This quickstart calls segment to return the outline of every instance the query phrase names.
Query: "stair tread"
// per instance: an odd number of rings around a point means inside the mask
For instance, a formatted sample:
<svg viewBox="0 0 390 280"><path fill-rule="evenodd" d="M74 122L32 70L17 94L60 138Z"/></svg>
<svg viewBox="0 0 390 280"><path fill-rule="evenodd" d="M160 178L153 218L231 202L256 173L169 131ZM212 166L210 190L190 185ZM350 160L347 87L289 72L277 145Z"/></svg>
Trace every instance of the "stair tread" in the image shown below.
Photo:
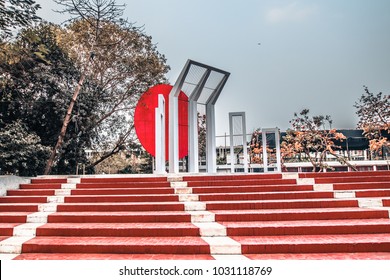
<svg viewBox="0 0 390 280"><path fill-rule="evenodd" d="M390 233L380 233L378 234L349 234L327 235L295 235L261 236L231 236L231 238L242 244L249 245L263 244L266 245L291 244L291 245L308 244L333 244L342 243L346 244L369 243L386 243L390 244Z"/></svg>
<svg viewBox="0 0 390 280"><path fill-rule="evenodd" d="M213 256L206 254L155 254L96 254L74 253L24 253L18 256L13 260L214 260Z"/></svg>
<svg viewBox="0 0 390 280"><path fill-rule="evenodd" d="M246 257L252 260L390 260L390 252L361 252L359 253L316 253L296 254L290 253L292 254L282 254L278 253L272 254L245 254Z"/></svg>
<svg viewBox="0 0 390 280"><path fill-rule="evenodd" d="M219 222L223 225L230 227L245 227L252 228L275 227L321 227L347 226L371 225L390 225L390 219L356 219L350 220L347 219L343 220L307 220L301 221L303 220L293 221L262 221L240 222Z"/></svg>
<svg viewBox="0 0 390 280"><path fill-rule="evenodd" d="M108 223L48 223L39 227L41 230L42 228L46 229L50 228L55 229L114 229L173 229L190 228L199 229L194 224L187 222L188 223L181 222L176 223L112 223L114 224Z"/></svg>
<svg viewBox="0 0 390 280"><path fill-rule="evenodd" d="M151 246L171 246L178 247L199 246L199 245L206 246L210 246L201 237L195 236L185 236L163 237L158 237L152 236L142 237L126 237L106 236L108 237L100 236L37 236L22 244L25 245L34 245L65 246L79 246L77 245L86 246L124 246L136 246L140 247Z"/></svg>

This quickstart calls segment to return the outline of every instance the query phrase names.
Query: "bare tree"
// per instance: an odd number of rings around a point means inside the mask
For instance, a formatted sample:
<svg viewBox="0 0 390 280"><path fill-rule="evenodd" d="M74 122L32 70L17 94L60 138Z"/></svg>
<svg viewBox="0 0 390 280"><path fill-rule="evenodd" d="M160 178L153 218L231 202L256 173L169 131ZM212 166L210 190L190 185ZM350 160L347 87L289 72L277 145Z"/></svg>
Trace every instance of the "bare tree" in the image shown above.
<svg viewBox="0 0 390 280"><path fill-rule="evenodd" d="M93 42L92 42L90 51L85 60L79 81L75 89L66 114L57 142L52 151L47 163L44 174L46 175L50 173L58 152L61 148L65 137L68 125L71 119L73 108L90 68L94 58L94 48L99 45L101 25L105 22L118 22L123 13L124 5L117 5L115 0L53 0L57 3L63 6L63 10L59 11L62 13L67 13L71 15L70 21L74 21L80 19L86 20L94 32Z"/></svg>

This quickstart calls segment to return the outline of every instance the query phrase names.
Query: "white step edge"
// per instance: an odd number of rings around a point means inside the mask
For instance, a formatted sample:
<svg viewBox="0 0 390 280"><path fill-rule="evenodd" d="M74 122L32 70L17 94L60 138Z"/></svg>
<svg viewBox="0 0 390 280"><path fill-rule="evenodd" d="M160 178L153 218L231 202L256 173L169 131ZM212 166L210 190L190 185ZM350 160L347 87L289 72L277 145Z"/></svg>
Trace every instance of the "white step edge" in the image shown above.
<svg viewBox="0 0 390 280"><path fill-rule="evenodd" d="M33 238L31 237L18 237L12 236L0 242L0 253L16 254L20 254L22 250L22 244L27 241Z"/></svg>
<svg viewBox="0 0 390 280"><path fill-rule="evenodd" d="M4 260L4 261L8 260L12 260L18 256L20 254L13 254L9 253L1 254L0 252L0 260Z"/></svg>
<svg viewBox="0 0 390 280"><path fill-rule="evenodd" d="M315 183L315 179L313 178L298 178L297 180L296 178L297 184L298 185L314 185Z"/></svg>
<svg viewBox="0 0 390 280"><path fill-rule="evenodd" d="M228 237L201 237L202 239L210 245L210 251L211 255L241 255L241 244L234 240Z"/></svg>
<svg viewBox="0 0 390 280"><path fill-rule="evenodd" d="M220 224L215 222L210 222L206 223L202 222L204 223L193 223L194 225L198 227L200 231L200 235L203 237L224 237L228 234L227 233L226 227Z"/></svg>
<svg viewBox="0 0 390 280"><path fill-rule="evenodd" d="M55 213L53 212L36 212L27 215L27 223L47 223L49 215Z"/></svg>
<svg viewBox="0 0 390 280"><path fill-rule="evenodd" d="M334 188L333 184L314 184L313 186L313 190L316 191L333 191L334 189Z"/></svg>
<svg viewBox="0 0 390 280"><path fill-rule="evenodd" d="M383 207L383 204L382 199L378 198L361 198L363 199L358 199L359 207L364 208L370 208Z"/></svg>
<svg viewBox="0 0 390 280"><path fill-rule="evenodd" d="M201 202L197 201L193 202L184 202L185 210L186 211L205 211L206 209L206 203Z"/></svg>
<svg viewBox="0 0 390 280"><path fill-rule="evenodd" d="M215 222L215 214L211 212L207 211L185 211L191 215L191 222L194 223L202 223Z"/></svg>
<svg viewBox="0 0 390 280"><path fill-rule="evenodd" d="M342 199L349 198L356 198L356 192L354 191L335 191L334 194L334 198L338 198Z"/></svg>
<svg viewBox="0 0 390 280"><path fill-rule="evenodd" d="M221 255L211 255L215 260L226 261L245 260L246 261L250 260L250 259L243 255L223 255L219 254Z"/></svg>
<svg viewBox="0 0 390 280"><path fill-rule="evenodd" d="M26 237L35 237L36 235L36 229L41 226L45 224L46 223L25 223L27 224L22 224L14 227L13 232L13 236Z"/></svg>

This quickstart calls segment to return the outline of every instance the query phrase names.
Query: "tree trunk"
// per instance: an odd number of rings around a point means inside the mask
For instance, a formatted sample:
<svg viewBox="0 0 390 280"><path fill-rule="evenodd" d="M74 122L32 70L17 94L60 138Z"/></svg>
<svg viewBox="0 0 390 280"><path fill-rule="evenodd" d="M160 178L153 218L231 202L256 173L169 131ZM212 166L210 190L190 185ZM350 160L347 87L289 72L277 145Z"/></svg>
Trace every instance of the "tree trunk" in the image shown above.
<svg viewBox="0 0 390 280"><path fill-rule="evenodd" d="M66 133L69 122L70 122L73 109L75 103L82 87L86 76L86 73L92 57L91 56L88 60L87 66L83 73L82 74L76 87L71 100L65 117L63 123L56 145L54 147L48 160L45 168L44 175L48 175L51 173L52 167L56 158L58 150L60 150L62 146Z"/></svg>

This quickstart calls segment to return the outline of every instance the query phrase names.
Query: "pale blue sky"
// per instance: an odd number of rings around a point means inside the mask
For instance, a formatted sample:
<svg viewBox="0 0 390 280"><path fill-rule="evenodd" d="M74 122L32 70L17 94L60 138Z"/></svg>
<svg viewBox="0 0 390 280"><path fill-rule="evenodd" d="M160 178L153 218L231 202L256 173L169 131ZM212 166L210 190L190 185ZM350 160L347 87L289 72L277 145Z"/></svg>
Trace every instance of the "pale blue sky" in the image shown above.
<svg viewBox="0 0 390 280"><path fill-rule="evenodd" d="M126 3L125 17L139 25L144 25L146 33L153 37L153 42L157 44L159 52L165 55L171 68L168 77L173 84L188 58L229 71L231 75L216 105L217 123L217 136L228 132L228 112L246 111L248 132L258 127L278 127L283 130L287 129L294 113L308 107L314 115L327 114L332 116L335 128L356 128L357 119L353 105L363 93L363 84L375 93L381 91L386 94L390 94L390 0L384 0L256 0L133 0L120 1L116 3ZM43 8L39 15L51 21L59 20L59 15L52 12L53 4L52 0L37 0Z"/></svg>

